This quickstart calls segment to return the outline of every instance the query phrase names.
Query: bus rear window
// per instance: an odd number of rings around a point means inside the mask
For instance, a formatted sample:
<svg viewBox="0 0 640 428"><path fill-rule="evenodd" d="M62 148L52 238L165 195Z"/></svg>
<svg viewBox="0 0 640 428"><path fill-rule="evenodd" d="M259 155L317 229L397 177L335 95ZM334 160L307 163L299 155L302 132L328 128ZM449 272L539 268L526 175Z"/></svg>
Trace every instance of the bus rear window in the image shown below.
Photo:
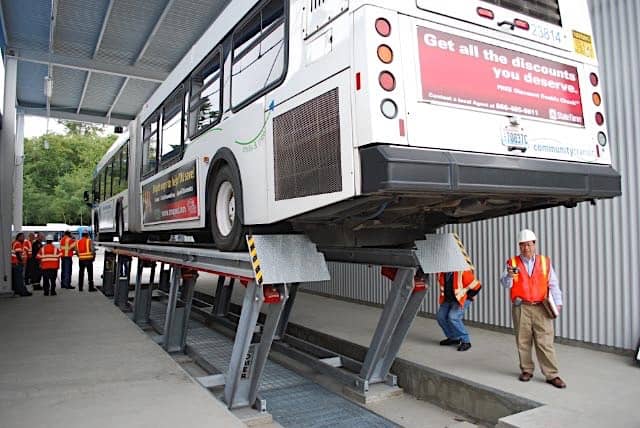
<svg viewBox="0 0 640 428"><path fill-rule="evenodd" d="M558 0L483 0L483 1L517 12L522 13L530 17L544 21L559 26L561 25L561 19Z"/></svg>

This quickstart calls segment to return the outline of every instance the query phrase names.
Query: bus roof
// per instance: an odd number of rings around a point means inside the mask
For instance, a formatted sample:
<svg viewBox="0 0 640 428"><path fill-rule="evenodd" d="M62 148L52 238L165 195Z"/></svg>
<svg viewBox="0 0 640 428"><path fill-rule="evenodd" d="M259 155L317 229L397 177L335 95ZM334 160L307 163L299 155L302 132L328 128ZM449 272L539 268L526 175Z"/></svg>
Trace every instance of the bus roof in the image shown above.
<svg viewBox="0 0 640 428"><path fill-rule="evenodd" d="M96 166L94 170L93 175L95 177L97 171L99 171L121 147L126 144L129 139L129 134L126 130L122 135L120 135L103 156Z"/></svg>
<svg viewBox="0 0 640 428"><path fill-rule="evenodd" d="M145 121L170 94L209 53L260 0L232 0L225 8L171 72L165 81L160 85L149 99L143 106L138 117L141 123Z"/></svg>

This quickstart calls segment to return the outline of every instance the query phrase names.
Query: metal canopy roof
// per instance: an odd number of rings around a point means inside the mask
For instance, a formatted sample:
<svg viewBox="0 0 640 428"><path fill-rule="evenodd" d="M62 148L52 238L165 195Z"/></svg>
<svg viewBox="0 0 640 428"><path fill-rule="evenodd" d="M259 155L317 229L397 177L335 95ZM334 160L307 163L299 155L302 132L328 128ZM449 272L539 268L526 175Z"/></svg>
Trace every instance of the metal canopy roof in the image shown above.
<svg viewBox="0 0 640 428"><path fill-rule="evenodd" d="M26 114L47 116L47 100L44 89L45 76L51 76L53 88L49 104L49 117L120 125L124 125L138 114L142 106L173 68L228 4L231 0L0 0L1 39L4 55L18 59L17 108Z"/></svg>

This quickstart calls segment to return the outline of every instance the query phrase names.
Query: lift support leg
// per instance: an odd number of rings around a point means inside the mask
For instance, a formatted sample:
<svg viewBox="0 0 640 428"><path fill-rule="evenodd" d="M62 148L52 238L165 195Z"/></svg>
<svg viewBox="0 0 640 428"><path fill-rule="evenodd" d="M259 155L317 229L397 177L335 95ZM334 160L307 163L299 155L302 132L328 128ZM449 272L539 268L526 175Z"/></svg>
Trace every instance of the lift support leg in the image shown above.
<svg viewBox="0 0 640 428"><path fill-rule="evenodd" d="M229 370L226 376L224 394L225 401L230 409L248 406L253 406L262 411L266 410L266 405L263 400L258 399L258 390L265 365L286 300L288 285L280 285L278 302L270 303L267 308L265 324L258 344L251 343L262 304L265 299L263 287L257 285L255 281L251 281L248 285L244 298L240 319L232 352Z"/></svg>
<svg viewBox="0 0 640 428"><path fill-rule="evenodd" d="M417 315L420 305L426 292L424 287L419 288L414 285L415 268L398 268L397 274L391 287L389 294L361 369L355 385L363 392L368 391L370 384L384 382L393 386L397 385L395 375L389 375L390 368L406 336L413 321Z"/></svg>
<svg viewBox="0 0 640 428"><path fill-rule="evenodd" d="M148 263L141 259L138 259L138 263L136 276L134 300L133 321L140 326L144 326L149 324L149 320L155 272L156 263ZM142 278L144 267L151 267L149 284L142 284Z"/></svg>
<svg viewBox="0 0 640 428"><path fill-rule="evenodd" d="M124 311L128 308L128 298L132 258L131 256L119 254L117 260L117 266L116 273L117 281L114 296L114 304Z"/></svg>
<svg viewBox="0 0 640 428"><path fill-rule="evenodd" d="M229 283L227 284L225 283L227 278L223 276L219 276L216 290L214 303L212 315L215 317L224 317L228 314L235 280L234 278L229 278Z"/></svg>
<svg viewBox="0 0 640 428"><path fill-rule="evenodd" d="M165 318L163 334L160 340L164 349L168 352L183 352L185 348L188 325L192 304L194 287L197 276L196 271L184 268L173 267L171 275L171 283ZM182 300L178 301L178 289L182 280Z"/></svg>

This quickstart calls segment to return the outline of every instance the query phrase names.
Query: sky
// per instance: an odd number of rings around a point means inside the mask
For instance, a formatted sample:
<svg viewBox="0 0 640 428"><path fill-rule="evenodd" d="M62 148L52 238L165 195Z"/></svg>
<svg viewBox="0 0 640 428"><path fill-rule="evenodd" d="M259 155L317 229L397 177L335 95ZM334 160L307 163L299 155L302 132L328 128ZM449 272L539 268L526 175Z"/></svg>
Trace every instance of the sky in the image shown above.
<svg viewBox="0 0 640 428"><path fill-rule="evenodd" d="M47 130L47 118L45 117L27 115L25 116L24 131L24 138L30 138L37 137L46 134ZM65 130L64 126L58 123L56 119L50 117L48 125L49 132L64 134Z"/></svg>

